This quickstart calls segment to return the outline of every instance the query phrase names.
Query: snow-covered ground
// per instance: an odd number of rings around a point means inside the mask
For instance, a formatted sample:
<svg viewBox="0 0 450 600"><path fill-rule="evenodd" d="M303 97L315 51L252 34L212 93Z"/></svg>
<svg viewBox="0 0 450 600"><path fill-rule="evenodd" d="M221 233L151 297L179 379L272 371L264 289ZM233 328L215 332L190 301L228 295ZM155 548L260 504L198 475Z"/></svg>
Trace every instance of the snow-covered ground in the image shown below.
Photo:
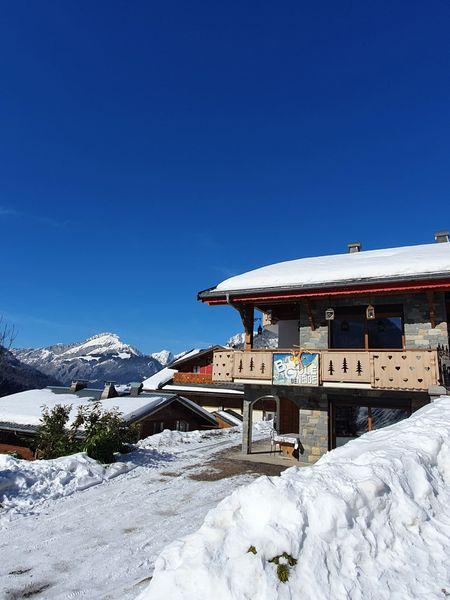
<svg viewBox="0 0 450 600"><path fill-rule="evenodd" d="M123 461L105 468L82 454L51 461L26 462L5 456L0 457L0 598L7 600L29 597L44 599L134 599L145 586L152 573L155 559L165 546L179 537L195 531L202 523L208 511L237 487L254 479L255 475L245 474L205 481L201 480L208 461L221 451L240 443L239 428L221 430L183 433L166 431L140 442L135 451L122 457ZM266 437L265 424L257 424L256 438Z"/></svg>
<svg viewBox="0 0 450 600"><path fill-rule="evenodd" d="M371 432L322 457L314 467L288 469L279 477L261 477L249 485L236 490L208 514L202 527L195 533L170 545L157 560L153 579L138 600L295 600L373 600L442 599L450 597L450 397L444 397L395 425ZM277 570L284 569L287 581L280 581Z"/></svg>

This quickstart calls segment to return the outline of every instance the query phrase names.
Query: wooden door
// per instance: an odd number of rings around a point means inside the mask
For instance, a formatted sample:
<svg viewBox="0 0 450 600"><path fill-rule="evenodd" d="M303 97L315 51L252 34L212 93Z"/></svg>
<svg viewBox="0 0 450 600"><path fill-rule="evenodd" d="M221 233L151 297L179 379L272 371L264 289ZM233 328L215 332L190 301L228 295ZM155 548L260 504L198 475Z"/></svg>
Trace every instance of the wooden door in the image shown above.
<svg viewBox="0 0 450 600"><path fill-rule="evenodd" d="M278 429L279 433L299 433L299 409L295 403L287 398L280 397L280 415L279 419L280 421Z"/></svg>

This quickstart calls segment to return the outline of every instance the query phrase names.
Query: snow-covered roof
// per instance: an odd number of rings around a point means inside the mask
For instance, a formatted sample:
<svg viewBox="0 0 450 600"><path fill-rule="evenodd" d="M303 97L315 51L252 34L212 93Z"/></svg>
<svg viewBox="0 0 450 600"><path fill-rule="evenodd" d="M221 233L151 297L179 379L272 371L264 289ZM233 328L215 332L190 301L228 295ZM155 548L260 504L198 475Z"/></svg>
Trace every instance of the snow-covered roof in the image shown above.
<svg viewBox="0 0 450 600"><path fill-rule="evenodd" d="M188 392L193 392L217 394L230 394L243 396L245 391L237 389L224 388L217 386L210 387L203 385L192 385L192 386L181 384L174 385L170 384L162 386L165 391L171 391L175 392L177 391L183 393L183 391Z"/></svg>
<svg viewBox="0 0 450 600"><path fill-rule="evenodd" d="M191 350L190 350L180 354L176 355L174 360L171 364L171 366L173 366L177 364L177 363L193 357L204 351L205 350L201 349L196 348Z"/></svg>
<svg viewBox="0 0 450 600"><path fill-rule="evenodd" d="M408 279L443 276L450 276L450 243L436 243L430 244L384 249L298 259L274 264L260 268L229 278L219 284L213 289L199 294L203 297L216 294L222 295L229 292L299 287L330 286L376 280L380 281L394 279Z"/></svg>
<svg viewBox="0 0 450 600"><path fill-rule="evenodd" d="M176 369L166 367L156 373L143 381L143 389L151 391L159 389L165 384L173 378L174 374L178 372Z"/></svg>
<svg viewBox="0 0 450 600"><path fill-rule="evenodd" d="M69 423L73 421L79 407L89 405L96 397L80 397L75 394L54 393L51 389L42 389L38 390L31 390L14 394L0 398L0 423L4 423L28 426L39 426L42 412L42 407L45 406L50 410L59 404L72 406ZM159 408L163 405L172 401L176 398L187 406L211 420L211 415L196 404L187 399L171 394L150 394L152 395L123 396L102 400L101 405L106 411L115 408L123 415L124 421L129 422L135 421Z"/></svg>
<svg viewBox="0 0 450 600"><path fill-rule="evenodd" d="M216 415L220 417L225 421L228 422L233 425L238 426L242 425L243 419L235 415L224 410L220 410L213 413Z"/></svg>

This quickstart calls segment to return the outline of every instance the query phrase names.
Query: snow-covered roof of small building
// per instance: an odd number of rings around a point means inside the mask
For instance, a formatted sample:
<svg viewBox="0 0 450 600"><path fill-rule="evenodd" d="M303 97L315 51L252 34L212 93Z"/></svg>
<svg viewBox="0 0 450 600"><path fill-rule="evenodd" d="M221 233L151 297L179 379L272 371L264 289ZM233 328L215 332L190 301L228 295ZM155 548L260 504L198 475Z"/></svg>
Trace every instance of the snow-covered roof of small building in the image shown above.
<svg viewBox="0 0 450 600"><path fill-rule="evenodd" d="M151 391L159 389L173 378L174 374L178 372L176 369L166 367L156 373L143 381L143 389Z"/></svg>
<svg viewBox="0 0 450 600"><path fill-rule="evenodd" d="M79 406L86 406L96 399L95 395L91 398L85 396L81 397L76 394L55 393L49 388L21 392L0 398L0 423L35 427L40 425L40 419L44 405L50 410L57 405L72 405L69 423L75 418ZM101 400L102 409L109 410L116 408L122 415L125 422L134 422L151 413L176 399L194 411L201 414L210 421L213 420L208 412L193 402L175 394L142 394L136 397L130 396L122 396Z"/></svg>
<svg viewBox="0 0 450 600"><path fill-rule="evenodd" d="M201 298L213 295L223 295L231 292L323 286L337 286L349 283L403 279L423 279L429 277L450 277L450 243L435 243L421 245L365 251L343 254L304 258L269 265L225 280L212 289L199 294Z"/></svg>

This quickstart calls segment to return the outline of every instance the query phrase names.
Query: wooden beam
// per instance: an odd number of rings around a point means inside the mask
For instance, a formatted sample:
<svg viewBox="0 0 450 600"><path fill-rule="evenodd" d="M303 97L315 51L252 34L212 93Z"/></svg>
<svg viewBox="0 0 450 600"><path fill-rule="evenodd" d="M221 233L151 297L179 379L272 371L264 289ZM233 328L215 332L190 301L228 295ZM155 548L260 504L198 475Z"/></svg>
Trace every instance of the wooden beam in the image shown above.
<svg viewBox="0 0 450 600"><path fill-rule="evenodd" d="M241 317L244 328L245 335L244 350L247 351L253 349L254 325L254 306L247 306L233 305L238 311Z"/></svg>
<svg viewBox="0 0 450 600"><path fill-rule="evenodd" d="M314 316L312 311L310 302L309 298L306 298L305 301L308 317L308 318L310 325L312 331L315 331L316 327Z"/></svg>
<svg viewBox="0 0 450 600"><path fill-rule="evenodd" d="M434 301L434 294L432 290L428 290L426 293L428 303L430 322L433 329L436 327L436 317Z"/></svg>
<svg viewBox="0 0 450 600"><path fill-rule="evenodd" d="M269 293L260 292L258 295L238 296L231 298L232 302L245 303L270 303L286 301L293 301L308 298L328 298L344 296L353 296L365 294L402 294L406 292L411 292L420 293L428 290L439 291L450 291L450 278L431 281L425 281L421 282L413 281L409 281L401 283L364 285L352 285L323 289L314 289L306 291L294 291L286 293L273 292ZM201 298L202 301L212 305L217 304L224 304L231 303L227 298Z"/></svg>

